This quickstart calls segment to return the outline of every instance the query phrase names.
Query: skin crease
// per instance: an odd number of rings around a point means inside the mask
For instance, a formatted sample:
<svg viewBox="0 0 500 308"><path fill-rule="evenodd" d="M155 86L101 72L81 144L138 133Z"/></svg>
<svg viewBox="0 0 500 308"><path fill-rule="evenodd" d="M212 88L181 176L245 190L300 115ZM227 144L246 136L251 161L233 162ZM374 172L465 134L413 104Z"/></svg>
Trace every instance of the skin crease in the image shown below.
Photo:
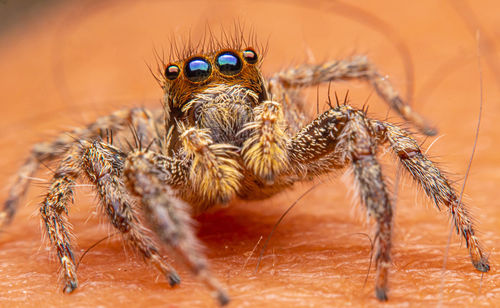
<svg viewBox="0 0 500 308"><path fill-rule="evenodd" d="M104 5L87 1L71 4L54 2L0 31L0 56L1 130L0 183L6 188L32 145L73 127L83 125L118 108L137 106L160 107L161 92L144 63L154 64L153 47L168 52L168 36L190 28L194 41L208 24L214 28L240 20L253 27L262 42L270 41L263 67L264 76L288 66L364 52L404 95L406 87L404 64L390 39L338 9L333 12L321 2L308 7L298 2L265 4L260 2L169 2L153 1L142 4L110 2ZM271 199L257 202L234 201L228 209L198 216L199 236L204 245L213 273L225 284L232 299L231 307L259 306L379 306L374 295L374 269L363 286L369 264L370 244L364 232L372 236L372 225L352 192L350 176L329 177L305 196L283 221L271 240L258 273L254 273L258 253L266 237L280 216L312 183L302 184ZM484 73L484 109L479 142L466 189L466 200L476 220L480 238L490 254L491 271L483 276L472 267L467 250L459 237L452 234L445 277L441 271L450 228L445 211L439 213L405 176L396 207L389 300L384 306L426 306L441 303L445 306L493 306L500 304L500 278L497 252L500 247L500 215L496 187L500 180L499 147L500 86L493 65L498 61L497 40L481 46L481 60ZM170 291L165 279L122 245L118 235L103 242L86 255L78 270L80 286L71 296L62 294L57 275L58 264L41 241L38 206L51 173L45 169L36 175L44 180L34 181L13 223L2 232L0 242L0 302L16 306L114 306L119 303L129 306L208 307L216 305L207 290L193 278L182 264L173 262L182 279L180 286ZM355 5L388 24L409 46L415 69L413 107L439 128L439 139L428 152L461 186L473 143L480 96L475 35L468 29L463 19L449 2L421 1L413 3L357 1ZM77 255L114 231L97 209L90 187L79 187L69 216L78 242ZM489 0L473 10L485 32L481 39L498 36L498 8ZM365 83L353 82L332 85L342 98L348 88L351 104L360 108L372 91ZM386 118L387 108L375 94L368 99L372 118ZM394 178L395 170L392 157L384 155L385 178ZM324 109L328 89L322 86L319 91L320 108ZM307 95L313 111L316 107L316 88ZM18 14L13 3L0 3L14 14ZM6 200L7 188L0 192L0 200ZM390 113L390 119L400 124L400 119ZM258 249L251 253L262 235ZM426 148L435 138L425 141Z"/></svg>

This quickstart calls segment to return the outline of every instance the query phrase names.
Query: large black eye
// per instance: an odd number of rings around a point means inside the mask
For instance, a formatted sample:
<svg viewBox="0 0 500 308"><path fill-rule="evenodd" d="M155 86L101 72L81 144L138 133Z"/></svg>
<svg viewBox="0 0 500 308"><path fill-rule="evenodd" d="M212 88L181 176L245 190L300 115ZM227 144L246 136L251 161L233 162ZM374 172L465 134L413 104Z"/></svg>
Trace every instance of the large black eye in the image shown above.
<svg viewBox="0 0 500 308"><path fill-rule="evenodd" d="M190 81L195 82L199 82L203 81L209 77L211 73L211 66L209 62L203 58L197 57L199 58L194 58L190 60L186 64L184 70L185 75Z"/></svg>
<svg viewBox="0 0 500 308"><path fill-rule="evenodd" d="M238 56L231 52L226 52L222 53L217 56L216 63L218 67L220 72L225 75L235 75L239 73L242 67L242 64L240 59Z"/></svg>
<svg viewBox="0 0 500 308"><path fill-rule="evenodd" d="M255 64L258 60L258 58L256 52L250 49L246 49L248 50L243 51L243 56L246 61L251 64Z"/></svg>
<svg viewBox="0 0 500 308"><path fill-rule="evenodd" d="M172 80L176 79L179 75L180 71L179 67L176 65L169 65L165 70L165 75L167 79Z"/></svg>

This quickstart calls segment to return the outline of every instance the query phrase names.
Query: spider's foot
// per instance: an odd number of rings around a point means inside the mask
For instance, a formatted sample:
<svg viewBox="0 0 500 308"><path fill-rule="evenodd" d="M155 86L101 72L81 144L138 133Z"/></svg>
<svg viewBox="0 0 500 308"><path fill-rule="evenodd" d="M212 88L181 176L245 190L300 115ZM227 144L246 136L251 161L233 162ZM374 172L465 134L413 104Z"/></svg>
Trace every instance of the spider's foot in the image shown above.
<svg viewBox="0 0 500 308"><path fill-rule="evenodd" d="M1 229L9 224L7 214L6 212L0 212L0 229Z"/></svg>
<svg viewBox="0 0 500 308"><path fill-rule="evenodd" d="M63 256L61 259L61 264L64 270L63 273L65 280L65 285L63 288L63 292L67 294L71 293L77 288L78 284L77 276L76 275L76 270L73 261L67 256Z"/></svg>
<svg viewBox="0 0 500 308"><path fill-rule="evenodd" d="M419 131L421 133L426 136L433 136L437 135L438 132L437 128L434 127L427 122L427 120L416 114L412 114L414 115L408 119L410 122L414 122L415 125Z"/></svg>
<svg viewBox="0 0 500 308"><path fill-rule="evenodd" d="M75 280L71 280L67 281L65 286L63 288L63 292L67 294L69 294L73 292L77 287L78 286L78 282Z"/></svg>
<svg viewBox="0 0 500 308"><path fill-rule="evenodd" d="M8 199L6 202L3 209L0 212L0 229L10 224L14 215L16 206L17 200Z"/></svg>
<svg viewBox="0 0 500 308"><path fill-rule="evenodd" d="M438 129L428 126L421 128L422 133L427 136L433 136L437 135L438 131L436 130Z"/></svg>
<svg viewBox="0 0 500 308"><path fill-rule="evenodd" d="M168 272L167 278L168 282L171 287L173 287L179 284L180 284L181 280L177 273L175 272L170 272L169 274Z"/></svg>
<svg viewBox="0 0 500 308"><path fill-rule="evenodd" d="M229 296L219 282L210 273L205 267L204 265L198 265L198 269L197 273L198 279L204 283L211 291L211 295L216 299L220 306L223 306L228 304L230 300Z"/></svg>
<svg viewBox="0 0 500 308"><path fill-rule="evenodd" d="M482 258L478 261L474 261L473 259L473 264L476 269L481 272L488 272L490 269L489 263L487 259L488 258Z"/></svg>
<svg viewBox="0 0 500 308"><path fill-rule="evenodd" d="M227 305L230 301L230 299L228 295L225 291L220 290L218 291L217 292L216 297L219 304L219 305L223 306Z"/></svg>
<svg viewBox="0 0 500 308"><path fill-rule="evenodd" d="M377 299L381 301L387 301L388 299L387 292L386 288L384 288L376 287L375 292Z"/></svg>

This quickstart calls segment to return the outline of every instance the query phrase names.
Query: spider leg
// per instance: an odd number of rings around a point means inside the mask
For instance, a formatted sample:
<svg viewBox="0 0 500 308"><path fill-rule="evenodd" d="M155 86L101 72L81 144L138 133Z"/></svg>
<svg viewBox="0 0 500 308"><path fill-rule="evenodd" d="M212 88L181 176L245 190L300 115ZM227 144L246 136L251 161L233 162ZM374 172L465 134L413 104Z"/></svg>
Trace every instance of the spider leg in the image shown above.
<svg viewBox="0 0 500 308"><path fill-rule="evenodd" d="M158 164L153 153L145 153L140 151L130 155L125 162L124 173L131 191L141 199L145 212L145 217L163 242L169 245L173 252L187 265L191 272L211 290L221 305L229 303L229 298L218 281L213 277L208 269L206 260L201 250L201 245L196 238L192 226L188 205L177 197L165 181L166 178L170 178L171 173Z"/></svg>
<svg viewBox="0 0 500 308"><path fill-rule="evenodd" d="M132 206L119 175L123 168L124 154L111 146L97 141L93 143L86 141L81 141L72 146L65 156L55 174L47 195L40 209L42 221L44 222L50 241L54 245L61 264L64 281L64 292L71 293L78 285L74 257L71 247L70 234L64 214L68 215L67 203L72 200L74 183L80 173L86 173L89 179L96 187L112 224L122 233L126 240L141 253L144 258L160 270L168 279L171 285L179 284L180 280L174 269L163 260L153 240L147 235L147 231L141 224Z"/></svg>
<svg viewBox="0 0 500 308"><path fill-rule="evenodd" d="M375 255L375 261L377 270L376 277L375 293L378 299L384 301L388 300L387 293L388 272L391 264L390 256L392 225L392 207L385 183L383 179L381 168L376 158L376 146L370 132L364 117L358 113L349 114L349 120L343 130L342 137L346 143L347 154L353 165L354 169L354 175L362 201L366 206L370 215L373 216L377 223L377 227L375 239L376 250Z"/></svg>
<svg viewBox="0 0 500 308"><path fill-rule="evenodd" d="M39 168L40 164L48 162L58 158L65 154L68 149L78 140L94 140L98 138L101 133L107 131L116 132L125 129L128 123L132 123L137 129L138 135L143 136L147 139L147 129L146 118L151 117L151 113L141 108L135 108L128 110L122 110L112 113L111 115L99 118L95 122L84 128L79 128L69 132L63 133L58 136L52 142L44 142L34 145L29 156L18 172L13 184L10 189L8 197L3 208L0 212L0 227L9 223L15 214L20 198L26 193L31 178Z"/></svg>
<svg viewBox="0 0 500 308"><path fill-rule="evenodd" d="M421 151L416 141L406 132L390 123L368 119L363 111L356 110L349 106L343 105L329 110L320 115L291 139L287 146L290 163L290 168L280 176L298 175L307 178L317 174L329 172L333 168L340 168L350 161L353 165L355 177L361 199L377 222L376 243L377 249L376 254L377 270L376 295L381 300L387 300L387 287L388 269L390 265L391 231L392 210L386 187L384 183L380 167L376 160L375 155L377 146L385 142L389 143L405 168L424 189L437 206L446 205L449 209L458 232L462 234L465 239L471 255L472 262L479 271L485 272L489 270L488 261L475 234L474 227L470 215L462 203L458 204L458 195L441 172Z"/></svg>
<svg viewBox="0 0 500 308"><path fill-rule="evenodd" d="M51 242L56 249L57 255L61 264L64 283L63 292L70 293L76 288L78 284L75 266L75 259L71 248L70 231L68 227L67 218L62 215L64 214L68 215L68 210L67 206L68 202L73 200L73 190L74 182L78 176L80 171L80 162L79 158L81 152L79 147L74 146L70 149L58 168L55 173L48 193L40 208L41 217Z"/></svg>
<svg viewBox="0 0 500 308"><path fill-rule="evenodd" d="M367 208L368 212L375 220L377 224L375 242L376 251L375 256L377 270L375 291L378 299L383 301L387 300L387 291L388 273L390 265L390 259L392 224L392 208L386 186L384 182L380 166L376 158L376 141L363 113L348 106L342 106L329 110L321 115L292 138L287 147L290 158L291 170L284 174L301 174L306 177L310 177L310 173L329 172L333 168L340 168L352 162L355 180L362 202Z"/></svg>
<svg viewBox="0 0 500 308"><path fill-rule="evenodd" d="M331 81L355 79L362 79L368 81L374 88L380 97L404 119L412 123L423 133L427 135L435 135L436 131L433 127L429 125L425 119L417 113L402 99L389 81L387 77L379 72L372 63L371 64L365 56L354 56L349 59L330 61L317 65L306 64L278 73L270 79L269 86L270 92L275 94L277 100L283 101L286 107L294 110L298 108L293 106L290 99L283 99L283 94L287 94L287 89L294 89L298 87L308 86L312 86ZM296 110L291 113L297 114Z"/></svg>
<svg viewBox="0 0 500 308"><path fill-rule="evenodd" d="M405 168L411 175L417 183L421 185L427 195L435 204L439 210L441 205L445 205L448 209L451 215L455 225L457 233L463 236L469 249L472 262L476 269L482 272L486 272L490 269L487 258L475 234L474 225L469 212L464 204L460 202L457 192L453 189L449 182L440 171L421 151L417 143L407 132L392 124L380 121L370 120L371 125L377 133L379 139L383 141L388 141L393 151L398 157Z"/></svg>
<svg viewBox="0 0 500 308"><path fill-rule="evenodd" d="M133 206L127 191L121 178L126 155L112 146L102 142L94 141L93 143L81 142L84 148L82 166L91 182L96 186L100 199L113 226L121 232L124 238L142 255L144 259L152 264L162 273L166 276L171 286L180 283L180 279L174 269L162 259L158 249L152 238L147 235L148 230L143 227Z"/></svg>

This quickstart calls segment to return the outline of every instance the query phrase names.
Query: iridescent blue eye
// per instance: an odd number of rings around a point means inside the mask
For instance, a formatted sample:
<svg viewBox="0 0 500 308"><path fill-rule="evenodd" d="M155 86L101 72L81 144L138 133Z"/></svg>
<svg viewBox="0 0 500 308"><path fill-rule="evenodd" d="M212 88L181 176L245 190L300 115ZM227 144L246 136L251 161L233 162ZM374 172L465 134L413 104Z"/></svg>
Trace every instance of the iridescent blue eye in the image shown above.
<svg viewBox="0 0 500 308"><path fill-rule="evenodd" d="M225 75L235 75L239 73L241 71L242 65L240 58L238 56L231 52L226 52L222 53L217 56L216 63L218 67L220 72Z"/></svg>
<svg viewBox="0 0 500 308"><path fill-rule="evenodd" d="M184 68L184 74L190 81L195 82L199 82L203 81L209 77L211 73L211 66L209 62L203 58L198 57L192 59L187 62Z"/></svg>
<svg viewBox="0 0 500 308"><path fill-rule="evenodd" d="M248 50L243 51L243 56L246 61L247 62L251 64L255 64L258 60L258 58L256 52L251 49L246 49Z"/></svg>

